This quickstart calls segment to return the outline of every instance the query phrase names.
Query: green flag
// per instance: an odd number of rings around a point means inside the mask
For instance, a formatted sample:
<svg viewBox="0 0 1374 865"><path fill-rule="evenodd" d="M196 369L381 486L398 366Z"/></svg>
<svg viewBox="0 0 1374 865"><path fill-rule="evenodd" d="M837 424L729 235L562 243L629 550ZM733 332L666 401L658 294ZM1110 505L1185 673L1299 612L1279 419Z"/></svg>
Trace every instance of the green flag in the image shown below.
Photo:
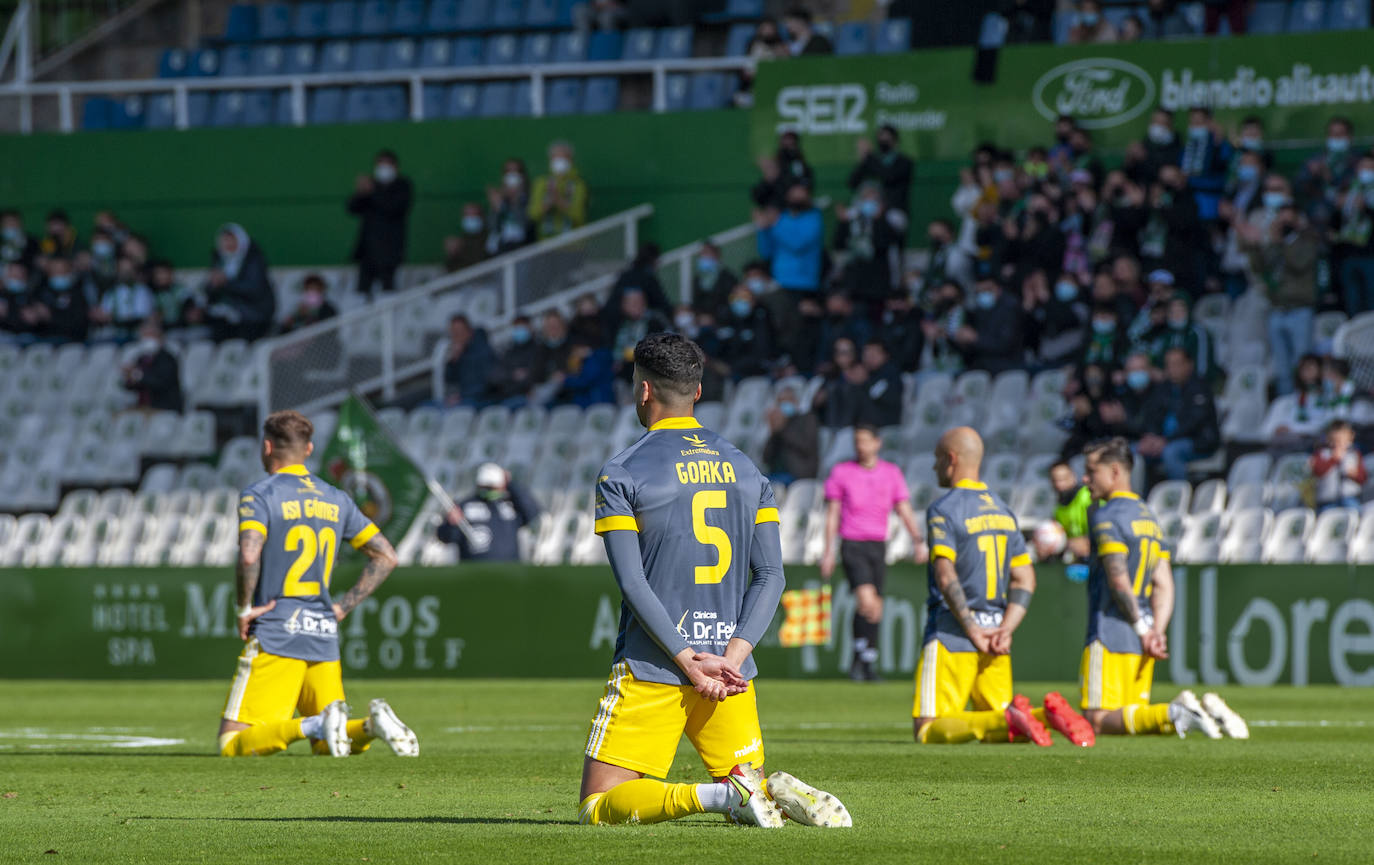
<svg viewBox="0 0 1374 865"><path fill-rule="evenodd" d="M380 422L365 401L356 395L351 395L339 408L337 427L322 456L323 477L352 496L364 514L370 518L393 544L399 544L430 493L426 476L403 451Z"/></svg>

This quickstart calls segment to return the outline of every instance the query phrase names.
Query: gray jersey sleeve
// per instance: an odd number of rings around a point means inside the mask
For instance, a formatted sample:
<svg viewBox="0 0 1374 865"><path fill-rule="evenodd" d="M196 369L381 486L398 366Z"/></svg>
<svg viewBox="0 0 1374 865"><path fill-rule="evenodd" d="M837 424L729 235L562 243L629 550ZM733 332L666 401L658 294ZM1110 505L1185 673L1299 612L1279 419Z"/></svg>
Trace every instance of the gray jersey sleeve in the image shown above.
<svg viewBox="0 0 1374 865"><path fill-rule="evenodd" d="M612 572L626 604L647 633L672 658L689 647L646 578L637 533L630 529L609 528L605 529L597 528L602 535Z"/></svg>
<svg viewBox="0 0 1374 865"><path fill-rule="evenodd" d="M367 517L363 514L351 496L340 495L342 536L355 549L359 549L379 533L379 528Z"/></svg>

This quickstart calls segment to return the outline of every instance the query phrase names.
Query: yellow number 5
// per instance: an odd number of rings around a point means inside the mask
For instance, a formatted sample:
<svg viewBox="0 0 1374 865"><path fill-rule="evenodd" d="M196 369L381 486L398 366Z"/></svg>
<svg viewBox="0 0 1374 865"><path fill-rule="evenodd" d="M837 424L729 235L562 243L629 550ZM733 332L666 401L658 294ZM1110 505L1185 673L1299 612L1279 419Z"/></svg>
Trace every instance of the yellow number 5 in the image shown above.
<svg viewBox="0 0 1374 865"><path fill-rule="evenodd" d="M995 600L998 596L998 589L1000 577L1003 571L1003 564L1005 560L1007 543L1007 535L980 535L977 539L977 545L979 550L983 555L985 563L987 587L986 596L988 600Z"/></svg>
<svg viewBox="0 0 1374 865"><path fill-rule="evenodd" d="M706 546L714 546L718 552L717 564L699 566L695 567L695 583L700 584L719 584L729 570L732 560L732 550L729 536L722 528L708 525L705 520L707 509L725 509L727 502L727 493L723 490L701 490L694 495L692 501L692 514L694 534L698 542Z"/></svg>
<svg viewBox="0 0 1374 865"><path fill-rule="evenodd" d="M337 545L336 534L332 528L324 527L317 533L308 525L297 525L290 530L285 539L284 549L289 552L300 550L300 554L288 571L283 588L283 597L318 596L322 590L318 581L305 581L301 579L309 570L319 556L323 556L323 580L325 589L329 586Z"/></svg>

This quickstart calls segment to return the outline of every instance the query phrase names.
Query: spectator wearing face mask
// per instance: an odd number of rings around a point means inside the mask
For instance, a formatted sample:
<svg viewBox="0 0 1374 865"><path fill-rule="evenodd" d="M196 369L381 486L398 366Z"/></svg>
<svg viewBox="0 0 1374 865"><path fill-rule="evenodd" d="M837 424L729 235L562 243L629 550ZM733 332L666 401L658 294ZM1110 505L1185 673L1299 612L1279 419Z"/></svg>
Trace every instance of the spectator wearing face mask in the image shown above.
<svg viewBox="0 0 1374 865"><path fill-rule="evenodd" d="M449 323L449 344L445 357L443 380L445 392L445 405L449 407L461 405L480 407L487 405L489 384L495 360L485 329L474 328L465 315L452 316Z"/></svg>
<svg viewBox="0 0 1374 865"><path fill-rule="evenodd" d="M1333 262L1339 262L1340 281L1347 315L1353 317L1374 308L1374 154L1366 152L1359 157L1355 174L1348 188L1338 195L1333 215L1333 233L1335 238Z"/></svg>
<svg viewBox="0 0 1374 865"><path fill-rule="evenodd" d="M1218 206L1226 181L1233 153L1232 146L1214 120L1210 109L1206 107L1195 107L1189 110L1188 137L1183 146L1180 163L1198 210L1198 217L1206 223L1218 218Z"/></svg>
<svg viewBox="0 0 1374 865"><path fill-rule="evenodd" d="M833 53L834 49L829 39L814 30L812 15L806 7L799 5L794 5L786 12L783 19L790 52L794 56L828 55Z"/></svg>
<svg viewBox="0 0 1374 865"><path fill-rule="evenodd" d="M1077 22L1070 30L1068 38L1069 44L1100 44L1113 43L1119 41L1119 35L1115 27L1102 15L1101 4L1096 0L1080 0L1078 7Z"/></svg>
<svg viewBox="0 0 1374 865"><path fill-rule="evenodd" d="M361 175L356 179L354 192L347 204L348 212L361 218L353 257L358 263L358 290L371 297L375 285L379 283L383 293L394 290L396 272L404 260L408 218L413 198L413 187L410 179L400 175L398 158L391 150L383 150L377 154L371 176Z"/></svg>
<svg viewBox="0 0 1374 865"><path fill-rule="evenodd" d="M1353 126L1348 118L1337 116L1329 120L1326 129L1327 137L1324 149L1308 159L1298 173L1295 184L1296 193L1307 215L1317 224L1328 224L1337 205L1340 192L1348 187L1355 174L1357 161L1351 145Z"/></svg>
<svg viewBox="0 0 1374 865"><path fill-rule="evenodd" d="M476 475L476 492L471 496L462 500L438 527L436 535L441 542L457 544L461 561L511 562L520 560L519 531L539 517L540 509L536 500L520 485L514 482L509 473L494 463L486 463L478 467Z"/></svg>
<svg viewBox="0 0 1374 865"><path fill-rule="evenodd" d="M177 358L164 347L163 331L156 318L150 318L139 326L139 338L131 359L122 369L123 387L136 395L138 406L143 409L182 412L184 405Z"/></svg>
<svg viewBox="0 0 1374 865"><path fill-rule="evenodd" d="M1127 421L1141 397L1134 394L1126 387L1117 388L1112 382L1110 372L1096 365L1088 365L1082 369L1075 381L1077 389L1071 396L1070 434L1061 451L1061 458L1067 459L1081 453L1084 445L1103 438L1126 434L1129 430ZM1146 386L1149 386L1149 373L1146 371ZM1148 359L1142 356L1142 361L1148 366Z"/></svg>
<svg viewBox="0 0 1374 865"><path fill-rule="evenodd" d="M849 339L841 339L835 343L832 357L826 366L825 383L813 399L813 410L818 411L822 426L832 429L851 427L858 423L868 397L866 392L869 384L869 374L867 369L860 361L857 347Z"/></svg>
<svg viewBox="0 0 1374 865"><path fill-rule="evenodd" d="M528 215L535 226L538 239L544 240L567 232L586 224L588 189L574 162L574 150L568 142L556 141L548 147L549 173L536 179L530 196Z"/></svg>
<svg viewBox="0 0 1374 865"><path fill-rule="evenodd" d="M1051 287L1044 271L1036 270L1023 282L1022 299L1028 333L1028 340L1041 364L1047 367L1058 367L1073 363L1082 353L1089 317L1088 305L1081 299L1081 289L1071 274L1062 273Z"/></svg>
<svg viewBox="0 0 1374 865"><path fill-rule="evenodd" d="M924 334L922 326L922 314L916 307L910 294L903 292L888 299L883 310L878 331L893 361L901 372L914 372L919 368L924 347Z"/></svg>
<svg viewBox="0 0 1374 865"><path fill-rule="evenodd" d="M901 269L900 235L893 226L884 207L881 188L875 183L864 183L852 208L836 205L837 223L833 240L833 249L846 255L838 282L854 301L858 315L871 320L879 316L885 303L895 292L895 277Z"/></svg>
<svg viewBox="0 0 1374 865"><path fill-rule="evenodd" d="M800 304L807 300L817 301L821 283L824 238L822 213L812 206L810 192L804 185L798 184L787 190L787 209L781 213L770 210L755 210L754 219L757 230L757 244L760 257L768 262L773 279L791 303L775 321L781 333L797 333L801 316Z"/></svg>
<svg viewBox="0 0 1374 865"><path fill-rule="evenodd" d="M486 259L489 242L488 224L478 204L474 202L469 202L464 205L459 234L444 237L444 264L446 272L452 273L472 266Z"/></svg>
<svg viewBox="0 0 1374 865"><path fill-rule="evenodd" d="M672 313L672 306L657 276L658 262L661 252L657 243L647 242L641 245L635 257L627 268L619 275L606 300L602 312L607 332L614 332L620 327L624 313L623 299L627 293L638 292L645 303L664 323Z"/></svg>
<svg viewBox="0 0 1374 865"><path fill-rule="evenodd" d="M296 308L282 324L281 331L285 333L309 326L336 316L338 311L326 296L327 287L323 278L317 274L310 274L305 277L302 283L300 296Z"/></svg>
<svg viewBox="0 0 1374 865"><path fill-rule="evenodd" d="M759 23L744 52L750 63L740 70L740 89L735 93L733 100L736 107L743 108L753 107L752 89L758 61L762 60L786 58L791 55L788 47L779 34L777 23L770 19L764 19Z"/></svg>
<svg viewBox="0 0 1374 865"><path fill-rule="evenodd" d="M1167 303L1164 327L1151 336L1150 347L1152 362L1162 368L1167 351L1178 348L1186 352L1193 364L1196 374L1205 382L1215 373L1209 335L1204 327L1192 321L1190 300L1186 294L1178 293Z"/></svg>
<svg viewBox="0 0 1374 865"><path fill-rule="evenodd" d="M1090 365L1098 366L1110 371L1121 367L1126 355L1128 347L1116 310L1113 306L1098 304L1092 308L1090 322L1090 331L1079 362L1080 368Z"/></svg>
<svg viewBox="0 0 1374 865"><path fill-rule="evenodd" d="M765 415L769 433L763 452L763 463L771 483L788 485L799 479L815 478L819 471L819 423L815 413L802 409L799 396L793 387L784 387L779 392L776 400Z"/></svg>
<svg viewBox="0 0 1374 865"><path fill-rule="evenodd" d="M0 341L12 344L32 341L34 328L26 321L23 314L31 299L28 269L26 265L17 260L3 264L3 290L0 294Z"/></svg>
<svg viewBox="0 0 1374 865"><path fill-rule="evenodd" d="M228 222L218 233L209 279L204 292L207 302L206 318L215 342L236 338L252 341L265 336L269 331L275 318L276 302L267 259L262 250L241 225Z"/></svg>
<svg viewBox="0 0 1374 865"><path fill-rule="evenodd" d="M492 368L492 377L489 388L489 398L513 410L521 408L530 402L538 379L539 348L534 338L533 325L528 316L519 315L513 320L508 333L509 342L505 349L496 355Z"/></svg>
<svg viewBox="0 0 1374 865"><path fill-rule="evenodd" d="M55 257L71 258L77 250L77 233L66 212L59 209L49 212L45 221L45 233L39 244L38 254L46 258Z"/></svg>
<svg viewBox="0 0 1374 865"><path fill-rule="evenodd" d="M85 295L75 277L70 259L58 256L48 257L45 280L35 293L34 304L39 308L36 312L40 324L39 332L46 340L62 343L85 342L89 326L89 309Z"/></svg>
<svg viewBox="0 0 1374 865"><path fill-rule="evenodd" d="M1325 444L1312 455L1310 463L1312 474L1316 481L1315 499L1318 512L1336 508L1361 508L1360 492L1368 477L1360 450L1354 445L1355 433L1353 426L1347 420L1334 420L1327 427Z"/></svg>
<svg viewBox="0 0 1374 865"><path fill-rule="evenodd" d="M910 208L910 190L914 172L914 161L898 150L899 135L895 126L886 123L880 127L876 136L876 147L866 138L859 138L856 143L858 161L848 177L848 187L857 192L867 183L877 183L881 189L883 206L900 238L905 236Z"/></svg>
<svg viewBox="0 0 1374 865"><path fill-rule="evenodd" d="M1165 478L1172 480L1187 480L1187 465L1191 461L1209 456L1219 447L1220 434L1214 401L1209 388L1195 375L1192 362L1184 348L1172 348L1165 354L1165 379L1152 389L1139 415L1133 423L1142 435L1137 445L1138 452L1145 457L1147 466L1160 471Z"/></svg>
<svg viewBox="0 0 1374 865"><path fill-rule="evenodd" d="M725 306L739 280L721 261L719 248L707 239L702 244L694 262L692 306L695 311L718 317ZM756 298L764 293L765 286L761 284L751 290Z"/></svg>
<svg viewBox="0 0 1374 865"><path fill-rule="evenodd" d="M1191 293L1200 291L1201 255L1205 235L1199 222L1197 205L1180 168L1176 166L1163 166L1158 181L1151 185L1146 206L1146 221L1139 234L1140 259L1147 270L1166 269L1173 273L1180 286Z"/></svg>
<svg viewBox="0 0 1374 865"><path fill-rule="evenodd" d="M92 235L89 252L90 260L88 271L91 281L97 292L102 294L112 286L117 278L118 246L114 236L104 229L96 229Z"/></svg>
<svg viewBox="0 0 1374 865"><path fill-rule="evenodd" d="M861 363L867 371L866 399L861 405L858 421L880 428L896 426L901 424L904 390L901 371L893 361L883 341L875 338L868 341L862 348Z"/></svg>
<svg viewBox="0 0 1374 865"><path fill-rule="evenodd" d="M968 315L968 322L955 333L955 341L963 352L969 368L985 370L993 374L1020 367L1024 365L1024 324L1021 306L1016 298L1006 293L997 279L980 279L975 287L975 305Z"/></svg>
<svg viewBox="0 0 1374 865"><path fill-rule="evenodd" d="M1157 179L1160 168L1166 165L1179 165L1183 151L1175 131L1175 118L1173 112L1163 108L1157 108L1152 112L1145 139L1142 143L1144 158L1139 180L1145 183L1152 183Z"/></svg>
<svg viewBox="0 0 1374 865"><path fill-rule="evenodd" d="M844 291L837 291L826 297L824 309L825 315L819 324L818 337L813 347L815 368L824 375L829 372L828 364L834 356L835 346L841 341L847 341L857 348L865 344L874 333L869 320L855 314L855 309L852 299Z"/></svg>
<svg viewBox="0 0 1374 865"><path fill-rule="evenodd" d="M923 275L923 282L926 287L936 287L951 279L958 281L962 284L969 278L968 262L956 245L953 225L947 220L937 219L927 225L927 237L928 259Z"/></svg>
<svg viewBox="0 0 1374 865"><path fill-rule="evenodd" d="M1265 231L1252 224L1241 233L1241 239L1250 257L1252 271L1265 289L1270 301L1268 324L1270 353L1274 364L1276 392L1282 395L1293 392L1293 370L1297 359L1310 350L1313 315L1318 296L1316 270L1321 250L1321 239L1292 203L1282 203Z"/></svg>
<svg viewBox="0 0 1374 865"><path fill-rule="evenodd" d="M566 369L571 347L569 340L569 323L561 311L554 309L544 313L540 320L539 334L536 340L535 379L541 383L549 381L559 371Z"/></svg>
<svg viewBox="0 0 1374 865"><path fill-rule="evenodd" d="M572 404L586 408L596 404L615 403L615 377L614 360L610 351L599 343L596 329L600 325L594 323L592 327L574 327L570 336L572 346L569 356L567 371L555 379L559 386L558 399L559 404Z"/></svg>
<svg viewBox="0 0 1374 865"><path fill-rule="evenodd" d="M197 323L197 317L191 310L199 305L194 293L185 285L177 281L174 270L170 262L164 259L154 260L149 270L149 287L153 294L155 309L164 329L169 330Z"/></svg>
<svg viewBox="0 0 1374 865"><path fill-rule="evenodd" d="M38 245L26 231L19 211L13 209L0 211L0 268L12 262L19 262L26 268L31 266L38 252Z"/></svg>
<svg viewBox="0 0 1374 865"><path fill-rule="evenodd" d="M626 288L620 296L619 312L611 345L616 377L628 383L631 379L634 363L634 347L648 334L668 330L668 323L665 317L656 310L650 308L645 292L638 288Z"/></svg>
<svg viewBox="0 0 1374 865"><path fill-rule="evenodd" d="M99 333L100 338L123 342L134 339L141 324L156 312L153 295L132 261L123 257L118 262L116 283L101 297L99 304L89 312L91 321L101 326Z"/></svg>
<svg viewBox="0 0 1374 865"><path fill-rule="evenodd" d="M534 226L530 218L530 192L528 176L523 159L509 159L504 163L500 185L488 187L486 192L488 201L488 222L486 235L488 255L495 256L518 248L532 242L535 235Z"/></svg>
<svg viewBox="0 0 1374 865"><path fill-rule="evenodd" d="M922 367L941 372L956 373L964 368L963 355L955 336L962 331L967 317L962 286L957 281L947 280L935 288L922 328L926 343L930 351L930 359L928 364L923 356Z"/></svg>
<svg viewBox="0 0 1374 865"><path fill-rule="evenodd" d="M777 174L775 181L776 190L775 207L786 207L786 194L793 186L801 185L812 191L815 186L814 171L804 155L799 135L794 131L785 131L779 135L775 158Z"/></svg>
<svg viewBox="0 0 1374 865"><path fill-rule="evenodd" d="M767 375L775 355L773 326L767 310L757 304L754 296L747 286L737 285L730 295L726 310L719 320L715 332L719 346L714 358L722 362L728 369L728 376L737 382L744 377Z"/></svg>

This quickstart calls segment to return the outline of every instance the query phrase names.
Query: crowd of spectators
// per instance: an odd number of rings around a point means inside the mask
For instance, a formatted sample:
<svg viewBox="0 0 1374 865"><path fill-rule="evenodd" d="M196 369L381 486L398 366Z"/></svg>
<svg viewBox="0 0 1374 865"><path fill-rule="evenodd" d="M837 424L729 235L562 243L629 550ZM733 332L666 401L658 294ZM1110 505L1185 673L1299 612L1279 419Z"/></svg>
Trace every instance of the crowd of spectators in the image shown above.
<svg viewBox="0 0 1374 865"><path fill-rule="evenodd" d="M1077 0L1068 5L1068 10L1076 13L1066 38L1070 44L1093 44L1194 37L1218 34L1224 21L1232 34L1244 34L1253 0L1203 0L1203 18L1199 21L1190 18L1179 8L1183 0L1146 0L1143 10L1132 12L1114 24L1104 13L1102 0ZM1053 17L1059 5L1055 0L1002 0L995 10L1007 21L1007 41L1013 43L1046 42L1053 38Z"/></svg>

